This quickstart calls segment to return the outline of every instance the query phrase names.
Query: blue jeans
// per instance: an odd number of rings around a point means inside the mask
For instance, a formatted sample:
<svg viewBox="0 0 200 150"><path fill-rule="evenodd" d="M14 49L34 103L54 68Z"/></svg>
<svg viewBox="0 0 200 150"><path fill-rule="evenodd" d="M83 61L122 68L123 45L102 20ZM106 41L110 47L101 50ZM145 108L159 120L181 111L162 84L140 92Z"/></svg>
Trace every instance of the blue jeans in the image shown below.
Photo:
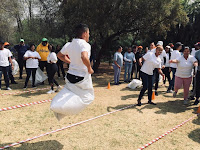
<svg viewBox="0 0 200 150"><path fill-rule="evenodd" d="M177 68L171 68L171 72L172 70L173 75L172 79L168 88L168 90L174 90L175 77L176 69Z"/></svg>
<svg viewBox="0 0 200 150"><path fill-rule="evenodd" d="M126 81L126 78L128 72L128 82L130 80L132 69L132 64L125 64L125 68L124 81Z"/></svg>
<svg viewBox="0 0 200 150"><path fill-rule="evenodd" d="M115 84L118 84L119 82L121 70L121 68L119 68L115 65L113 66L114 70L114 80Z"/></svg>
<svg viewBox="0 0 200 150"><path fill-rule="evenodd" d="M0 89L1 87L2 73L4 76L4 80L6 84L6 88L10 87L9 86L9 73L8 75L9 71L9 66L5 67L0 66Z"/></svg>
<svg viewBox="0 0 200 150"><path fill-rule="evenodd" d="M142 97L143 97L146 90L148 89L148 101L151 102L152 98L152 94L153 80L152 81L153 75L149 75L141 71L140 73L142 80L143 87L140 92L139 96L138 101L141 101Z"/></svg>

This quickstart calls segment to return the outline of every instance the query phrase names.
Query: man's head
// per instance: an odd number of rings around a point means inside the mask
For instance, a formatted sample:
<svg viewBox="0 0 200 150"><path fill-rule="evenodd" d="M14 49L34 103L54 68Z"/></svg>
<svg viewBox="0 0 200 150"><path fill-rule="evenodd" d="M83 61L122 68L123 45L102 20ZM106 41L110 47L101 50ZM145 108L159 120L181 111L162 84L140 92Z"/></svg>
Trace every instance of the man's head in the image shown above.
<svg viewBox="0 0 200 150"><path fill-rule="evenodd" d="M45 46L47 45L48 41L48 39L47 38L43 38L42 41L42 45Z"/></svg>
<svg viewBox="0 0 200 150"><path fill-rule="evenodd" d="M20 41L20 45L24 45L24 41L25 43L24 39L21 38Z"/></svg>
<svg viewBox="0 0 200 150"><path fill-rule="evenodd" d="M200 48L200 42L199 42L194 45L196 50L199 50Z"/></svg>
<svg viewBox="0 0 200 150"><path fill-rule="evenodd" d="M132 49L130 46L127 50L128 53L131 53Z"/></svg>
<svg viewBox="0 0 200 150"><path fill-rule="evenodd" d="M142 46L138 46L138 51L141 52L142 52L143 48Z"/></svg>
<svg viewBox="0 0 200 150"><path fill-rule="evenodd" d="M135 45L131 48L133 49L133 53L136 54L137 50L137 46Z"/></svg>
<svg viewBox="0 0 200 150"><path fill-rule="evenodd" d="M4 48L4 41L0 36L0 50L3 50Z"/></svg>
<svg viewBox="0 0 200 150"><path fill-rule="evenodd" d="M78 24L80 25L76 26L75 31L75 37L78 38L83 39L87 42L89 42L89 35L90 37L89 32L89 27L85 24Z"/></svg>
<svg viewBox="0 0 200 150"><path fill-rule="evenodd" d="M151 50L155 48L155 43L153 42L151 43L150 44L150 48Z"/></svg>
<svg viewBox="0 0 200 150"><path fill-rule="evenodd" d="M4 45L5 48L7 48L11 45L7 42L5 42Z"/></svg>

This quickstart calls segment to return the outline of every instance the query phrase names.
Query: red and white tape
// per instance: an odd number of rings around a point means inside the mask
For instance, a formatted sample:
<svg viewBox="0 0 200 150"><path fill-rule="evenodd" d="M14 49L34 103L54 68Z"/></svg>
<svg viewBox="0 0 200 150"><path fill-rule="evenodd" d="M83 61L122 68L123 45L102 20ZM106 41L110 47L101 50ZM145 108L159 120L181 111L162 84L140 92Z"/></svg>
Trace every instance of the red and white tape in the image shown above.
<svg viewBox="0 0 200 150"><path fill-rule="evenodd" d="M28 104L22 104L18 105L5 108L1 108L0 111L1 112L2 111L6 111L10 110L24 107L33 105L40 104L48 102L51 102L53 100L51 99L47 100L44 100L36 102L26 103Z"/></svg>
<svg viewBox="0 0 200 150"><path fill-rule="evenodd" d="M0 96L14 95L25 93L35 92L36 91L40 91L45 90L50 88L41 88L39 89L34 89L30 90L22 91L11 93L0 94Z"/></svg>
<svg viewBox="0 0 200 150"><path fill-rule="evenodd" d="M167 135L171 133L175 130L182 126L188 122L192 120L199 115L196 115L192 117L178 125L170 130L168 130L168 131L157 138L146 144L142 147L137 150L142 150L146 148L156 142L161 139Z"/></svg>
<svg viewBox="0 0 200 150"><path fill-rule="evenodd" d="M22 141L11 144L5 146L0 148L0 150L11 147L21 144L26 142L31 141L38 138L54 133L70 128L77 126L90 121L95 120L102 117L118 112L132 107L137 105L131 105L111 112L95 117L84 121L82 121L78 123L73 124L62 128L61 129L57 129L46 133L42 134L41 135L30 138L27 139Z"/></svg>

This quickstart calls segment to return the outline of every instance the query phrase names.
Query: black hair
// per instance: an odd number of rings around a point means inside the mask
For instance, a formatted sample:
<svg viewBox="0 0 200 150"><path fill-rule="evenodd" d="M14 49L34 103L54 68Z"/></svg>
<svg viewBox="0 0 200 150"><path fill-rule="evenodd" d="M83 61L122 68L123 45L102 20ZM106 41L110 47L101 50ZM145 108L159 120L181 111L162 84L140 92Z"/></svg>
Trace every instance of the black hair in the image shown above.
<svg viewBox="0 0 200 150"><path fill-rule="evenodd" d="M81 24L83 23L79 24L79 25L75 27L75 32L74 30L75 34L76 39L77 38L81 38L82 35L85 31L86 33L88 29L89 31L89 27L85 24Z"/></svg>
<svg viewBox="0 0 200 150"><path fill-rule="evenodd" d="M32 46L35 46L35 44L30 44L29 47L30 50Z"/></svg>
<svg viewBox="0 0 200 150"><path fill-rule="evenodd" d="M138 46L134 45L133 44L132 49L136 49L137 47Z"/></svg>
<svg viewBox="0 0 200 150"><path fill-rule="evenodd" d="M186 50L184 49L189 49L190 53L191 53L192 50L191 49L189 46L184 46L183 52Z"/></svg>
<svg viewBox="0 0 200 150"><path fill-rule="evenodd" d="M177 50L179 48L177 47L184 46L178 43L176 43L174 47L174 50Z"/></svg>
<svg viewBox="0 0 200 150"><path fill-rule="evenodd" d="M117 46L116 49L117 51L122 48L121 46Z"/></svg>
<svg viewBox="0 0 200 150"><path fill-rule="evenodd" d="M51 45L51 48L52 46L51 52L55 52L55 47L53 45L49 44L48 47L49 50Z"/></svg>

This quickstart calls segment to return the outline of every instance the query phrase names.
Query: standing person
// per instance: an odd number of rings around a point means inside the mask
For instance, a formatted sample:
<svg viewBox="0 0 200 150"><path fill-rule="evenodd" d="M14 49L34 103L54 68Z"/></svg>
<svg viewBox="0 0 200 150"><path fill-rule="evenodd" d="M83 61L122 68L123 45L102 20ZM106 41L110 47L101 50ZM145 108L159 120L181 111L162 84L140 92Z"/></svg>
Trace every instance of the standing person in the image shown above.
<svg viewBox="0 0 200 150"><path fill-rule="evenodd" d="M140 57L141 59L143 55L142 52L143 47L142 46L138 46L138 50L135 56L137 65L136 78L138 77L139 80L141 76L140 75L140 71L141 67L139 61ZM139 77L138 75L139 72Z"/></svg>
<svg viewBox="0 0 200 150"><path fill-rule="evenodd" d="M192 70L193 66L198 66L198 63L196 58L190 55L190 49L189 47L185 47L185 49L183 51L183 55L179 57L174 60L170 60L170 63L175 63L177 64L177 68L175 76L175 84L173 97L176 97L178 91L183 85L184 91L184 103L185 105L188 104L188 99L189 89L192 79Z"/></svg>
<svg viewBox="0 0 200 150"><path fill-rule="evenodd" d="M17 59L19 66L19 70L20 74L19 75L19 79L22 79L23 71L24 66L26 69L26 62L23 58L24 55L28 49L28 45L26 45L24 39L20 39L20 41L19 45L15 45L14 48L17 52L18 54L18 59Z"/></svg>
<svg viewBox="0 0 200 150"><path fill-rule="evenodd" d="M131 79L133 79L133 73L137 71L137 66L136 62L133 62L131 74ZM134 55L136 55L137 51L137 46L135 45L132 47Z"/></svg>
<svg viewBox="0 0 200 150"><path fill-rule="evenodd" d="M181 53L179 52L182 48L182 44L183 45L181 42L177 42L175 45L173 52L171 54L171 59L169 60L173 60L178 58L181 57ZM173 92L174 88L175 76L177 65L176 63L170 63L170 73L171 71L173 75L172 78L171 82L168 88L168 91L172 90Z"/></svg>
<svg viewBox="0 0 200 150"><path fill-rule="evenodd" d="M36 50L39 54L41 58L39 62L39 66L42 71L44 71L44 68L46 68L46 73L48 71L47 64L47 58L49 54L48 43L48 39L47 38L43 38L41 43L38 45ZM41 83L44 84L44 82Z"/></svg>
<svg viewBox="0 0 200 150"><path fill-rule="evenodd" d="M196 48L192 48L191 55L195 57L195 53L200 50L200 42L199 42L194 45L195 47Z"/></svg>
<svg viewBox="0 0 200 150"><path fill-rule="evenodd" d="M55 93L54 88L54 83L55 83L57 87L56 92L62 87L58 84L58 83L54 78L55 74L58 70L57 61L58 60L55 52L55 48L51 45L49 43L48 48L50 52L47 58L48 72L48 76L51 87L51 90L46 93L49 94Z"/></svg>
<svg viewBox="0 0 200 150"><path fill-rule="evenodd" d="M149 52L152 52L152 50L156 49L155 43L154 42L150 43L149 47L151 48L147 51Z"/></svg>
<svg viewBox="0 0 200 150"><path fill-rule="evenodd" d="M172 52L174 48L174 47L173 43L169 43L168 46L170 46L170 51Z"/></svg>
<svg viewBox="0 0 200 150"><path fill-rule="evenodd" d="M141 67L142 65L141 71L141 75L143 87L140 92L138 99L138 106L141 106L141 100L144 95L146 90L148 89L148 103L153 105L157 105L156 104L152 102L152 96L153 78L153 70L157 68L160 75L161 74L164 79L164 74L162 73L161 66L161 60L159 56L162 52L163 51L163 47L162 46L158 46L155 53L151 52L147 53L141 58L139 59L139 63ZM142 64L142 60L144 61L143 66Z"/></svg>
<svg viewBox="0 0 200 150"><path fill-rule="evenodd" d="M10 62L9 64L9 74L8 72L9 76L9 80L11 81L11 84L17 84L17 82L15 80L13 75L12 74L12 67ZM4 48L7 48L7 50L10 45L8 42L7 42L4 43ZM13 59L12 56L11 58ZM11 49L9 49L9 50L10 50Z"/></svg>
<svg viewBox="0 0 200 150"><path fill-rule="evenodd" d="M132 49L130 46L127 51L127 53L126 51L124 55L125 67L124 82L130 82L131 73L133 64L134 63L136 62L134 53L132 51L131 53ZM128 72L128 79L126 79L127 74Z"/></svg>
<svg viewBox="0 0 200 150"><path fill-rule="evenodd" d="M165 67L163 70L164 75L165 73L165 78L163 82L165 84L166 83L166 79L168 79L169 85L171 81L170 72L170 65L169 61L171 58L171 47L170 46L166 46L165 48L166 54L166 61L165 65L164 63ZM167 93L169 93L173 91L167 90Z"/></svg>
<svg viewBox="0 0 200 150"><path fill-rule="evenodd" d="M63 77L64 80L65 78L65 72L63 66L63 61L62 61L58 58L57 64L58 68L58 69L57 73L59 78L60 78L60 70L61 70ZM56 48L56 53L57 55L59 51L60 52L61 49L59 45L57 45Z"/></svg>
<svg viewBox="0 0 200 150"><path fill-rule="evenodd" d="M24 55L24 60L26 60L26 70L27 76L25 82L24 89L26 89L28 84L29 79L32 73L32 87L34 88L36 87L35 83L35 79L36 73L38 67L39 61L41 58L38 52L35 51L35 45L33 44L30 45L30 50L27 51Z"/></svg>
<svg viewBox="0 0 200 150"><path fill-rule="evenodd" d="M119 80L120 82L120 77L121 69L123 65L123 55L121 54L122 50L122 48L123 47L119 46L117 47L117 51L114 55L114 62L113 66L114 70L114 83L115 85L119 85L120 84Z"/></svg>
<svg viewBox="0 0 200 150"><path fill-rule="evenodd" d="M195 53L195 58L196 58L198 62L198 66L196 76L195 74L196 78L196 99L194 103L194 105L197 105L199 103L200 91L200 49L199 51ZM200 47L200 42L199 45Z"/></svg>
<svg viewBox="0 0 200 150"><path fill-rule="evenodd" d="M1 87L2 73L4 76L4 80L6 84L6 90L11 90L11 87L10 89L9 85L9 61L13 70L12 58L11 60L12 53L8 49L4 48L4 42L0 37L0 89L1 91Z"/></svg>

